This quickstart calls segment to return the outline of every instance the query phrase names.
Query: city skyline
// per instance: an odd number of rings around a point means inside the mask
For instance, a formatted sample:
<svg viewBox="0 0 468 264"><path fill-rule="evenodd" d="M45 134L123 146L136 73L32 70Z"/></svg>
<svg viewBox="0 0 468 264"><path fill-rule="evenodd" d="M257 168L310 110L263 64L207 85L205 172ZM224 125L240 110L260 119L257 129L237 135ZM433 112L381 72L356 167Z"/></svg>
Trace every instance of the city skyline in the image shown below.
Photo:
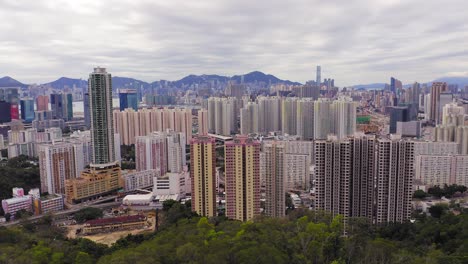
<svg viewBox="0 0 468 264"><path fill-rule="evenodd" d="M396 1L350 1L345 3L301 2L293 4L259 1L247 4L233 1L184 3L185 8L178 2L157 2L135 1L131 3L82 1L75 3L42 0L26 4L20 2L2 1L0 13L6 22L0 26L3 33L0 69L1 75L7 75L28 83L42 83L60 76L84 78L83 72L96 65L112 67L114 76L126 76L147 81L164 79L177 80L188 74L208 74L233 75L258 70L289 80L304 82L315 79L316 65L322 65L322 78L335 78L340 86L386 81L391 76L396 76L406 84L416 80L424 82L445 76L468 76L466 59L468 55L463 45L468 39L466 31L465 2L454 0L443 3L436 1L414 1L407 3ZM433 10L450 16L431 18ZM314 19L310 18L309 13L315 13Z"/></svg>

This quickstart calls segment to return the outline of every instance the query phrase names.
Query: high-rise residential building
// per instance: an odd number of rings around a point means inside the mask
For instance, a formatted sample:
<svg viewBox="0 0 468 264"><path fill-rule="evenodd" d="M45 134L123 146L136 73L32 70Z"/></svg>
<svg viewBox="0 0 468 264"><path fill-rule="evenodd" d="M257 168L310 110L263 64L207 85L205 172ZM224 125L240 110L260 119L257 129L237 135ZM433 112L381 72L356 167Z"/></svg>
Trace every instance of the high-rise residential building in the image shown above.
<svg viewBox="0 0 468 264"><path fill-rule="evenodd" d="M310 98L303 98L297 101L297 134L304 140L312 140L314 137L314 101Z"/></svg>
<svg viewBox="0 0 468 264"><path fill-rule="evenodd" d="M94 68L94 72L89 75L88 88L90 106L91 128L91 134L93 149L93 164L104 164L113 163L115 159L114 132L112 109L112 85L111 74L106 72L106 68Z"/></svg>
<svg viewBox="0 0 468 264"><path fill-rule="evenodd" d="M205 109L200 109L197 114L198 120L198 134L201 135L207 135L208 133L208 111Z"/></svg>
<svg viewBox="0 0 468 264"><path fill-rule="evenodd" d="M257 97L258 107L258 129L260 133L266 133L279 131L282 129L281 110L281 99L278 97Z"/></svg>
<svg viewBox="0 0 468 264"><path fill-rule="evenodd" d="M213 97L208 98L208 129L210 133L213 133L226 136L230 136L232 134L237 133L237 117L238 117L240 101L238 101L235 97L223 98Z"/></svg>
<svg viewBox="0 0 468 264"><path fill-rule="evenodd" d="M440 124L442 120L442 110L443 104L441 107L441 94L448 91L448 88L447 83L443 82L434 82L432 85L430 95L430 119L431 120L436 124Z"/></svg>
<svg viewBox="0 0 468 264"><path fill-rule="evenodd" d="M83 97L84 113L84 117L85 127L88 129L90 129L91 125L90 105L89 102L89 92L85 91Z"/></svg>
<svg viewBox="0 0 468 264"><path fill-rule="evenodd" d="M460 106L456 103L452 102L447 104L443 106L442 115L442 125L444 125L463 126L465 122L465 111L464 107Z"/></svg>
<svg viewBox="0 0 468 264"><path fill-rule="evenodd" d="M112 109L112 85L111 74L107 73L105 68L98 67L90 74L88 82L89 103L90 107L91 127L92 162L89 169L82 171L80 178L65 180L65 186L66 198L69 203L79 202L115 191L124 186L121 176L121 171L119 163L120 157L120 137L114 133Z"/></svg>
<svg viewBox="0 0 468 264"><path fill-rule="evenodd" d="M228 218L243 221L251 220L260 214L260 143L246 136L237 136L231 141L225 143L225 167L226 215Z"/></svg>
<svg viewBox="0 0 468 264"><path fill-rule="evenodd" d="M293 97L289 97L283 100L282 99L282 104L281 108L282 112L282 132L285 134L292 135L296 135L297 133L297 104L298 98Z"/></svg>
<svg viewBox="0 0 468 264"><path fill-rule="evenodd" d="M154 132L146 136L138 136L136 139L135 149L136 167L137 171L141 171L154 169L159 171L163 175L169 172L177 173L182 171L184 165L186 165L185 158L185 134L172 131L168 131L166 132Z"/></svg>
<svg viewBox="0 0 468 264"><path fill-rule="evenodd" d="M314 102L314 139L326 139L329 134L333 133L334 122L333 117L332 106L331 108L332 101L325 99L320 99Z"/></svg>
<svg viewBox="0 0 468 264"><path fill-rule="evenodd" d="M265 215L272 217L285 217L285 201L284 168L284 156L285 146L277 142L273 141L271 142L265 142L262 146L262 151L260 155L260 168L261 178L263 178L265 182L266 195L265 200Z"/></svg>
<svg viewBox="0 0 468 264"><path fill-rule="evenodd" d="M468 154L468 127L465 123L466 116L465 114L465 110L462 106L458 106L456 103L452 102L453 103L448 103L443 107L442 114L442 124L436 126L434 133L434 139L439 142L456 142L458 146L459 153L464 155Z"/></svg>
<svg viewBox="0 0 468 264"><path fill-rule="evenodd" d="M191 161L190 172L192 189L191 194L192 199L191 202L192 210L198 213L199 215L211 217L216 216L216 175L215 168L216 164L215 143L215 139L207 136L195 136L190 143L190 155Z"/></svg>
<svg viewBox="0 0 468 264"><path fill-rule="evenodd" d="M389 139L377 139L376 170L376 214L375 223L398 222L403 222L408 220L411 215L411 200L413 192L414 166L415 157L414 153L415 149L415 145L413 141L406 140L402 140L397 137Z"/></svg>
<svg viewBox="0 0 468 264"><path fill-rule="evenodd" d="M39 95L36 97L36 101L37 111L48 111L49 109L49 105L48 107L49 101L49 97L46 95Z"/></svg>
<svg viewBox="0 0 468 264"><path fill-rule="evenodd" d="M419 155L415 157L415 175L414 179L418 184L422 184L432 186L438 185L439 186L450 185L454 184L468 186L468 155Z"/></svg>
<svg viewBox="0 0 468 264"><path fill-rule="evenodd" d="M296 96L303 98L311 98L315 100L316 100L319 98L320 94L320 86L316 84L307 84L302 86L296 87L293 88L293 92L297 95Z"/></svg>
<svg viewBox="0 0 468 264"><path fill-rule="evenodd" d="M251 133L259 133L259 107L257 103L252 102L248 102L240 111L240 133L244 135L247 135Z"/></svg>
<svg viewBox="0 0 468 264"><path fill-rule="evenodd" d="M385 138L377 138L357 135L346 139L338 139L332 136L327 140L319 140L315 142L316 158L315 170L316 178L316 207L337 214L356 217L366 217L374 223L401 222L407 221L411 214L411 199L413 191L413 181L415 173L414 165L416 153L426 146L420 142L406 140L393 136L389 139Z"/></svg>
<svg viewBox="0 0 468 264"><path fill-rule="evenodd" d="M135 136L145 136L155 131L165 131L168 129L186 134L185 135L187 145L192 137L192 121L193 117L190 109L180 108L165 108L161 109L155 108L151 109L139 109L137 112L132 109L126 109L123 111L114 110L113 114L114 118L114 125L115 131L119 133L122 144L126 145L135 144Z"/></svg>
<svg viewBox="0 0 468 264"><path fill-rule="evenodd" d="M356 137L345 139L338 139L335 137L330 137L326 140L319 140L315 142L315 147L316 161L315 166L316 188L316 208L328 211L335 215L339 214L345 217L365 217L372 221L373 215L373 207L375 167L375 137L356 136Z"/></svg>
<svg viewBox="0 0 468 264"><path fill-rule="evenodd" d="M326 139L328 135L332 134L338 137L339 139L354 135L356 128L356 103L352 101L352 99L348 97L341 97L337 100L331 101L324 99L320 99L314 102L314 135L315 139Z"/></svg>
<svg viewBox="0 0 468 264"><path fill-rule="evenodd" d="M39 148L39 163L41 182L41 191L51 194L65 194L65 180L77 178L73 144L65 142L53 142L55 143L41 145Z"/></svg>
<svg viewBox="0 0 468 264"><path fill-rule="evenodd" d="M234 97L238 99L241 99L242 97L246 92L246 86L243 84L237 84L229 83L225 91L225 95L229 97Z"/></svg>
<svg viewBox="0 0 468 264"><path fill-rule="evenodd" d="M166 131L167 149L168 158L167 159L168 165L167 167L169 172L174 173L179 173L183 171L183 169L186 165L186 141L185 134L183 133L171 131Z"/></svg>
<svg viewBox="0 0 468 264"><path fill-rule="evenodd" d="M351 97L341 97L332 102L332 108L334 123L333 128L334 126L333 134L339 138L343 138L354 135L356 131L356 103L352 101Z"/></svg>
<svg viewBox="0 0 468 264"><path fill-rule="evenodd" d="M134 89L119 89L120 110L121 111L126 110L124 109L130 108L135 109L133 110L138 111L138 102L137 91Z"/></svg>
<svg viewBox="0 0 468 264"><path fill-rule="evenodd" d="M32 122L34 119L34 100L31 98L24 98L20 100L21 114L21 119L28 123Z"/></svg>

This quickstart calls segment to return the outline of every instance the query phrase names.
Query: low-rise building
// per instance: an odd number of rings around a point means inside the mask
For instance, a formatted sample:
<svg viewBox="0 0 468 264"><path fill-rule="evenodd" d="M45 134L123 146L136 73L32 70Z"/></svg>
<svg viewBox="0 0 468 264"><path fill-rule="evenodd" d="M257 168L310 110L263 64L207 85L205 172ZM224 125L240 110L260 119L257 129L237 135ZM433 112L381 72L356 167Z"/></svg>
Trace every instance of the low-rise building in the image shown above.
<svg viewBox="0 0 468 264"><path fill-rule="evenodd" d="M72 203L94 198L103 195L116 191L123 187L123 181L121 175L121 170L119 165L116 162L113 166L107 165L101 168L99 165L91 165L91 168L82 172L81 177L74 179L66 180L66 196L67 202Z"/></svg>
<svg viewBox="0 0 468 264"><path fill-rule="evenodd" d="M123 173L124 183L124 189L126 192L133 191L138 189L147 188L153 186L153 181L154 177L158 177L160 175L159 170L147 170L143 171L133 171L125 173Z"/></svg>
<svg viewBox="0 0 468 264"><path fill-rule="evenodd" d="M16 187L12 189L12 193L13 197L11 198L2 200L2 207L4 211L5 214L10 214L12 218L14 218L16 213L21 210L25 210L31 212L32 212L32 205L33 197L31 194L25 195L24 190L25 189L21 188Z"/></svg>
<svg viewBox="0 0 468 264"><path fill-rule="evenodd" d="M92 234L104 232L122 230L139 228L143 228L148 224L147 219L144 215L132 215L130 216L125 216L110 218L97 219L88 221L84 223L83 234Z"/></svg>

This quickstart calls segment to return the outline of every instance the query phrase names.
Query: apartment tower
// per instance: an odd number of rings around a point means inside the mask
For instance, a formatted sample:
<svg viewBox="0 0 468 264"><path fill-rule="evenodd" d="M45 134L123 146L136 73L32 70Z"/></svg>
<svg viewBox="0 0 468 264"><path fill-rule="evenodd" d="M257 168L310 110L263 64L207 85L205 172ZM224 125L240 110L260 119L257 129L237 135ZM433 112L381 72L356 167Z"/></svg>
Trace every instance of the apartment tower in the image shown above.
<svg viewBox="0 0 468 264"><path fill-rule="evenodd" d="M190 143L190 155L191 161L190 172L192 187L192 198L191 202L192 210L202 216L206 216L211 217L216 216L216 178L215 173L216 160L215 147L216 147L214 138L206 136L195 136Z"/></svg>
<svg viewBox="0 0 468 264"><path fill-rule="evenodd" d="M246 136L237 136L231 141L225 143L225 166L226 188L226 217L242 221L250 220L259 215L260 211L260 143Z"/></svg>

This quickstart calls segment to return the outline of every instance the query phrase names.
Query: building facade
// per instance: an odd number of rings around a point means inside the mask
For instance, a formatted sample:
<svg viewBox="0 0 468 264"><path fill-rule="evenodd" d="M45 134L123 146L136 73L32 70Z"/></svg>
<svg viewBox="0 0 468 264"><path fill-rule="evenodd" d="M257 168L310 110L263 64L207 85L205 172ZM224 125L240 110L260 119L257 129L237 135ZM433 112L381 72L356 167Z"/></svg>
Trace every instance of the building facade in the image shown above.
<svg viewBox="0 0 468 264"><path fill-rule="evenodd" d="M192 188L192 198L191 202L192 210L198 213L199 215L211 217L216 216L216 185L215 168L216 164L215 143L215 139L207 136L197 136L191 140L190 149L191 164L190 169Z"/></svg>
<svg viewBox="0 0 468 264"><path fill-rule="evenodd" d="M252 219L260 214L260 144L259 142L245 136L237 136L231 141L225 143L225 167L226 215L228 218L243 221L247 221Z"/></svg>

